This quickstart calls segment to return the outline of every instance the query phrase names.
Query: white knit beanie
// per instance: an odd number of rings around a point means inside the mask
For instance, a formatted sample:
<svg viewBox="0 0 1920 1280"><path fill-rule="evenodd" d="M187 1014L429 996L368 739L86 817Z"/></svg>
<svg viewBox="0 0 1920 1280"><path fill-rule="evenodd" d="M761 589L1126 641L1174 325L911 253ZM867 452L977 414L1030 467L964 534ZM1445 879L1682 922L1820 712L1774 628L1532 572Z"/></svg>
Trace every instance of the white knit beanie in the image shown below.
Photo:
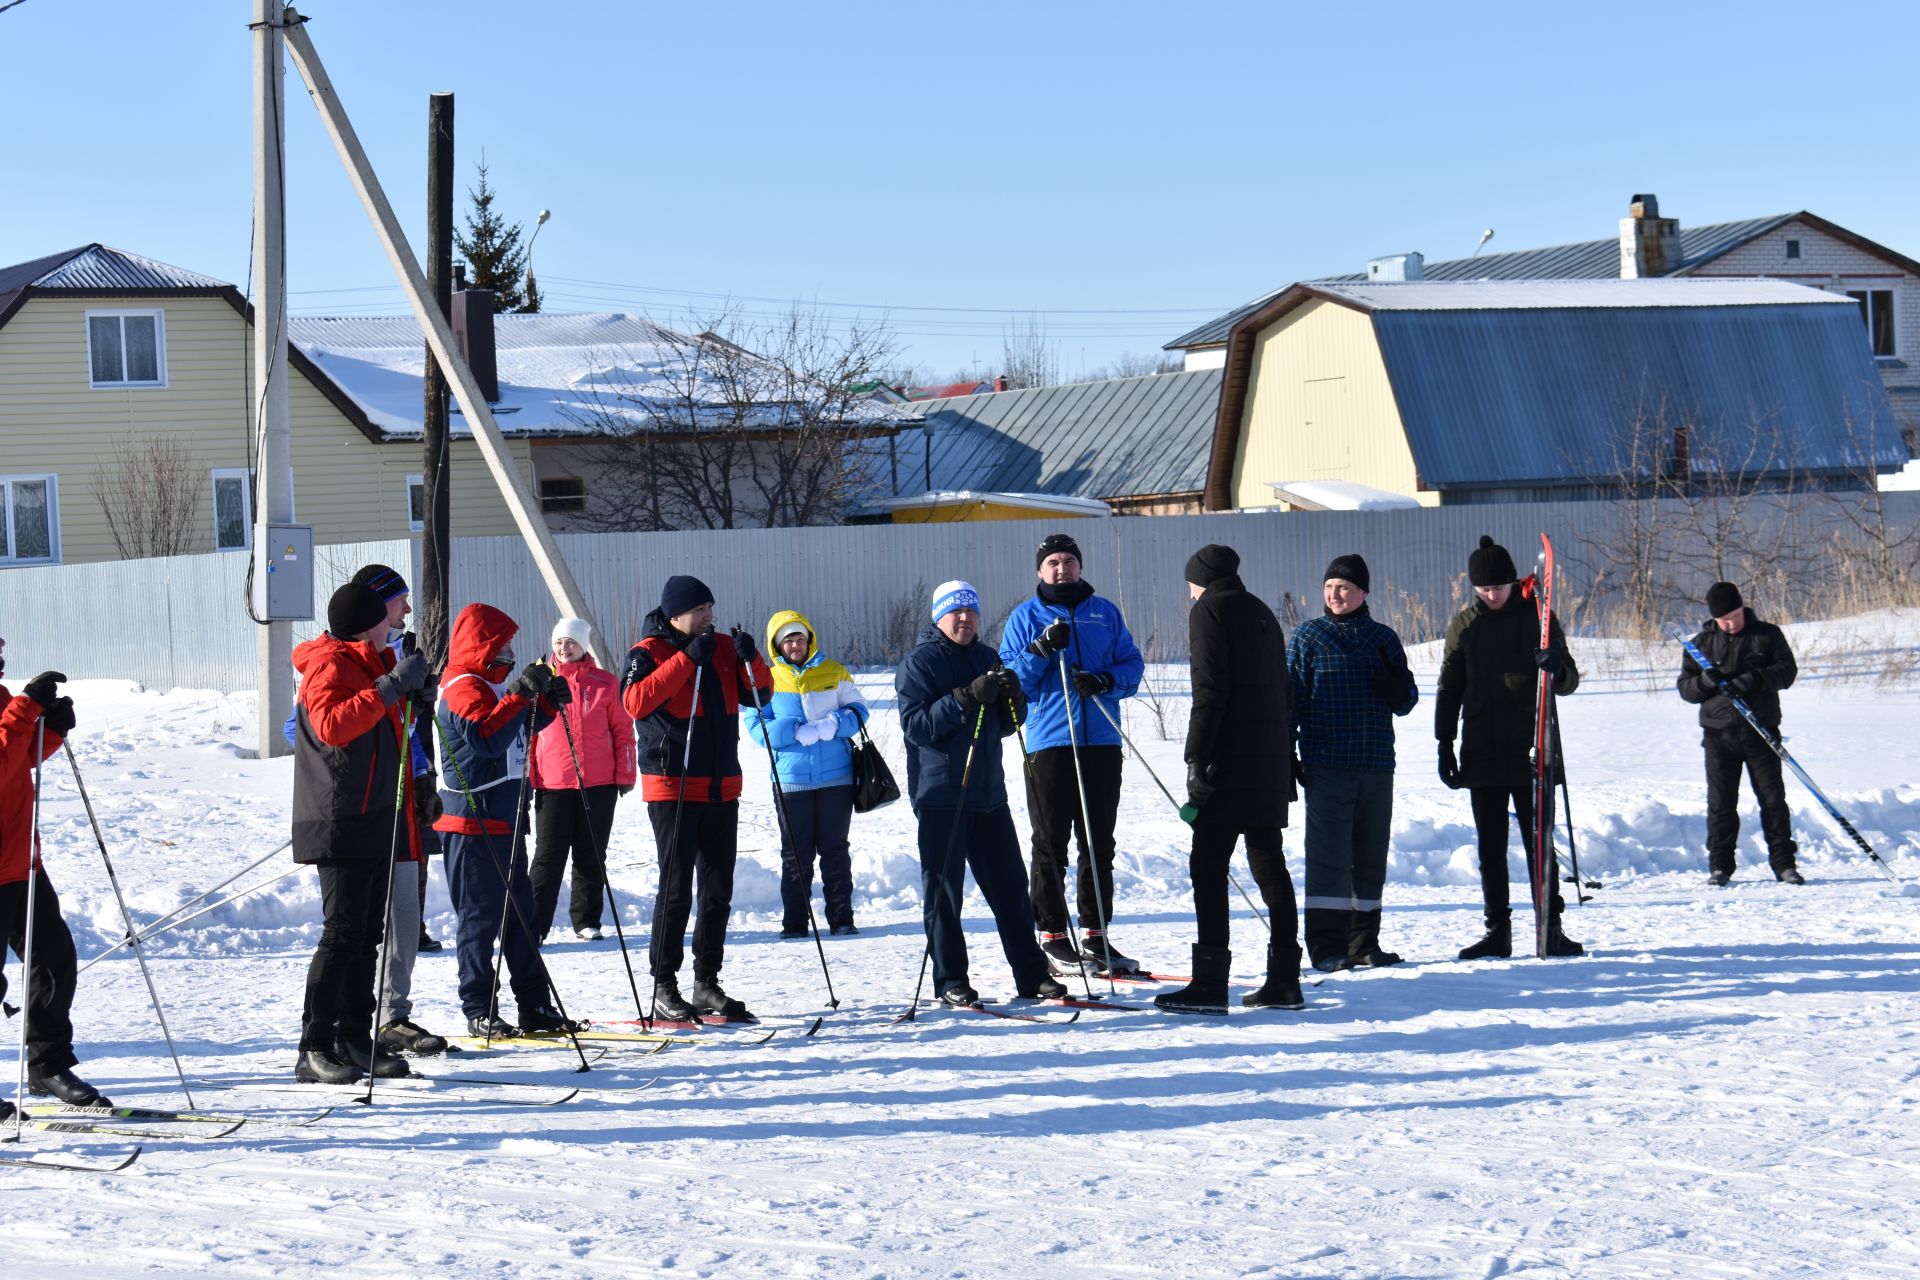
<svg viewBox="0 0 1920 1280"><path fill-rule="evenodd" d="M562 638L572 638L585 649L591 650L592 628L588 622L582 619L573 617L562 617L555 623L550 638L550 649L558 644Z"/></svg>

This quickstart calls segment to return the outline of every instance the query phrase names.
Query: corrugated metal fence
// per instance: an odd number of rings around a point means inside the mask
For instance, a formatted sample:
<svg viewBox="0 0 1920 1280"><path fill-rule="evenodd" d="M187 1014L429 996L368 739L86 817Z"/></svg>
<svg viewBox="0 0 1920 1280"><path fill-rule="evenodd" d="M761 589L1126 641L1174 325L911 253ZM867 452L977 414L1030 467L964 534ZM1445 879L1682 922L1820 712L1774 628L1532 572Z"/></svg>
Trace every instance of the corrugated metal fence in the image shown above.
<svg viewBox="0 0 1920 1280"><path fill-rule="evenodd" d="M1835 570L1861 562L1861 526L1877 501L1901 572L1913 573L1920 493L1690 503L1575 502L1348 513L1235 514L1118 519L559 536L564 553L616 653L632 643L668 574L693 572L715 591L720 622L760 632L773 610L796 607L813 619L829 652L852 664L889 662L925 624L930 590L946 578L966 578L980 588L990 637L1007 611L1034 587L1033 549L1044 534L1066 528L1081 542L1087 579L1121 605L1141 647L1158 660L1185 657L1185 560L1205 542L1224 542L1241 552L1244 579L1289 621L1319 613L1323 569L1336 554L1360 552L1371 565L1374 610L1412 642L1435 637L1466 592L1464 561L1483 532L1510 548L1525 574L1544 530L1553 538L1563 566L1561 614L1576 628L1606 623L1605 606L1634 568L1670 599L1672 620L1695 620L1704 587L1717 576L1768 584L1765 612L1789 614L1831 587ZM255 631L240 607L246 559L232 554L12 570L0 574L0 631L16 671L58 665L74 678L119 676L153 687L253 688ZM479 599L503 608L523 625L522 654L538 653L557 614L521 541L512 537L456 539L452 583L455 608ZM419 582L418 543L385 541L320 547L319 596L324 597L363 563L388 562Z"/></svg>

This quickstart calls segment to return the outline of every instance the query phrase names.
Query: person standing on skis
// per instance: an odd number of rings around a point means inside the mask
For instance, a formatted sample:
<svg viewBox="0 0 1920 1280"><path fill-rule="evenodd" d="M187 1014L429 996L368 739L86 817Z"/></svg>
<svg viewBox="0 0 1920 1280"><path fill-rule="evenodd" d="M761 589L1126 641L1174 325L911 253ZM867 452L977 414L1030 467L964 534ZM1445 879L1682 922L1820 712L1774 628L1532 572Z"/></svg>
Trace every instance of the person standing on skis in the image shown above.
<svg viewBox="0 0 1920 1280"><path fill-rule="evenodd" d="M1145 666L1119 608L1082 579L1082 554L1077 542L1067 533L1046 536L1036 551L1037 585L1034 596L1016 606L1004 627L999 656L1018 678L1028 702L1026 791L1032 832L1030 898L1042 945L1056 974L1077 971L1083 961L1096 972L1137 973L1139 964L1116 949L1109 932L1114 910L1115 829L1121 788L1123 751L1118 727L1119 703L1136 692ZM1077 903L1082 940L1076 951L1067 914L1065 891L1070 837L1078 833ZM1071 694L1063 685L1060 661L1064 655Z"/></svg>
<svg viewBox="0 0 1920 1280"><path fill-rule="evenodd" d="M1517 816L1529 873L1548 886L1550 918L1547 951L1550 956L1578 956L1585 949L1561 930L1562 901L1556 858L1541 873L1534 846L1533 749L1535 739L1537 681L1544 671L1557 697L1576 690L1581 679L1556 617L1549 620L1549 648L1540 649L1540 619L1531 581L1520 583L1510 553L1486 535L1468 559L1468 575L1476 597L1450 623L1445 642L1435 705L1440 777L1449 788L1469 790L1476 829L1486 934L1458 954L1461 959L1509 957L1512 953L1508 850L1509 805ZM1464 736L1457 758L1455 736Z"/></svg>

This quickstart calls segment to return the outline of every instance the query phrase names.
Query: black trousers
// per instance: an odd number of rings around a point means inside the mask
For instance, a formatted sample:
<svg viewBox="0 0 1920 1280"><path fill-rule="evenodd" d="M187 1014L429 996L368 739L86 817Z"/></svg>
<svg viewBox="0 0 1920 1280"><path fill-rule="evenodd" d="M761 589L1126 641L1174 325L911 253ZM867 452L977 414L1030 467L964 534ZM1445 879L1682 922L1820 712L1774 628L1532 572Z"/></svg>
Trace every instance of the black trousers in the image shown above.
<svg viewBox="0 0 1920 1280"><path fill-rule="evenodd" d="M1743 768L1750 780L1761 814L1762 828L1769 852L1769 863L1776 875L1796 866L1797 843L1793 839L1780 757L1743 723L1737 737L1707 736L1704 740L1708 791L1707 848L1711 870L1733 873L1736 863L1736 847L1740 826L1738 807L1740 779Z"/></svg>
<svg viewBox="0 0 1920 1280"><path fill-rule="evenodd" d="M536 842L530 873L535 907L534 930L543 941L551 929L561 883L571 859L570 921L574 929L600 928L605 887L605 852L614 821L619 788L612 784L585 788L583 807L582 792L572 789L535 789L533 802Z"/></svg>
<svg viewBox="0 0 1920 1280"><path fill-rule="evenodd" d="M1030 898L1037 928L1044 933L1063 933L1069 928L1064 893L1070 835L1077 837L1077 905L1081 929L1100 929L1102 920L1112 921L1115 830L1122 778L1122 749L1116 745L1079 748L1092 838L1081 815L1071 747L1055 747L1033 752L1025 778L1031 830ZM1098 897L1093 858L1098 860Z"/></svg>
<svg viewBox="0 0 1920 1280"><path fill-rule="evenodd" d="M1509 803L1518 819L1529 876L1529 901L1532 895L1531 884L1538 874L1534 845L1534 810L1532 785L1513 788L1495 786L1470 788L1471 805L1478 838L1478 850L1485 917L1490 928L1510 918L1510 895L1508 865L1509 837ZM1565 906L1560 892L1556 853L1544 875L1550 891L1550 918L1559 918Z"/></svg>
<svg viewBox="0 0 1920 1280"><path fill-rule="evenodd" d="M1245 837L1250 867L1273 929L1267 946L1276 959L1297 967L1299 959L1298 914L1294 887L1283 855L1282 828L1276 825L1245 827L1207 820L1204 808L1194 824L1189 867L1197 922L1197 941L1200 946L1226 948L1230 941L1228 877L1230 859L1238 839Z"/></svg>
<svg viewBox="0 0 1920 1280"><path fill-rule="evenodd" d="M1004 806L989 811L925 809L918 812L918 848L922 867L923 909L936 995L968 981L968 961L961 911L966 869L971 869L976 883L994 917L1003 952L1012 971L1017 991L1032 991L1048 973L1048 964L1035 938L1031 909L1023 888L1027 878L1009 808Z"/></svg>
<svg viewBox="0 0 1920 1280"><path fill-rule="evenodd" d="M338 1036L359 1044L371 1036L376 1004L377 952L383 937L389 860L383 858L337 859L316 864L320 878L324 930L308 969L302 1024L301 1049L331 1052Z"/></svg>
<svg viewBox="0 0 1920 1280"><path fill-rule="evenodd" d="M27 1065L30 1074L37 1077L58 1073L76 1065L70 1012L77 985L76 950L56 893L43 868L35 871L33 963L25 996ZM24 880L0 886L0 927L4 927L6 944L16 954L25 959L28 883ZM0 997L7 991L4 975L0 973Z"/></svg>
<svg viewBox="0 0 1920 1280"><path fill-rule="evenodd" d="M675 978L684 959L684 940L690 914L694 917L692 944L694 979L715 979L722 967L726 929L730 911L737 851L738 802L687 802L682 806L677 848L670 848L677 801L648 801L648 809L658 851L659 875L650 948L650 969L655 978ZM697 915L695 911L696 868L698 872Z"/></svg>
<svg viewBox="0 0 1920 1280"><path fill-rule="evenodd" d="M815 859L819 862L827 928L853 924L851 863L849 834L853 810L853 786L846 785L780 793L787 837L782 846L782 877L783 931L796 932L807 928Z"/></svg>

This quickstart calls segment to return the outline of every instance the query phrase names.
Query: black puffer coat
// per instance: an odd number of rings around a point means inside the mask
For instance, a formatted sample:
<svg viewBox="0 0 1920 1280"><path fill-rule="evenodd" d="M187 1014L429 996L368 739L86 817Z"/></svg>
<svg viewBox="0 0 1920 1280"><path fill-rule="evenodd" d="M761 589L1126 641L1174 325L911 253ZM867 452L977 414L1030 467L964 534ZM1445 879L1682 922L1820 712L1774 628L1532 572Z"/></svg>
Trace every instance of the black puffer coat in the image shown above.
<svg viewBox="0 0 1920 1280"><path fill-rule="evenodd" d="M1237 575L1216 580L1191 606L1189 632L1193 697L1184 755L1186 762L1212 765L1217 792L1204 809L1206 819L1245 828L1286 823L1288 792L1291 788L1291 725L1286 650L1281 626L1268 606L1247 591Z"/></svg>
<svg viewBox="0 0 1920 1280"><path fill-rule="evenodd" d="M1753 687L1740 695L1763 725L1777 730L1782 719L1779 692L1791 686L1797 677L1797 664L1787 639L1778 626L1758 619L1750 608L1744 608L1746 622L1739 634L1727 634L1711 621L1693 640L1726 680L1752 675ZM1699 722L1706 735L1737 738L1751 729L1690 655L1683 654L1677 688L1684 701L1700 705Z"/></svg>
<svg viewBox="0 0 1920 1280"><path fill-rule="evenodd" d="M1451 742L1459 732L1463 739L1459 756L1461 786L1472 787L1521 787L1531 782L1538 678L1539 616L1533 600L1516 587L1501 610L1491 609L1478 597L1451 621L1445 643L1436 698L1436 739ZM1571 693L1579 685L1579 674L1556 616L1550 620L1550 645L1560 656L1565 668L1553 691L1557 696Z"/></svg>

